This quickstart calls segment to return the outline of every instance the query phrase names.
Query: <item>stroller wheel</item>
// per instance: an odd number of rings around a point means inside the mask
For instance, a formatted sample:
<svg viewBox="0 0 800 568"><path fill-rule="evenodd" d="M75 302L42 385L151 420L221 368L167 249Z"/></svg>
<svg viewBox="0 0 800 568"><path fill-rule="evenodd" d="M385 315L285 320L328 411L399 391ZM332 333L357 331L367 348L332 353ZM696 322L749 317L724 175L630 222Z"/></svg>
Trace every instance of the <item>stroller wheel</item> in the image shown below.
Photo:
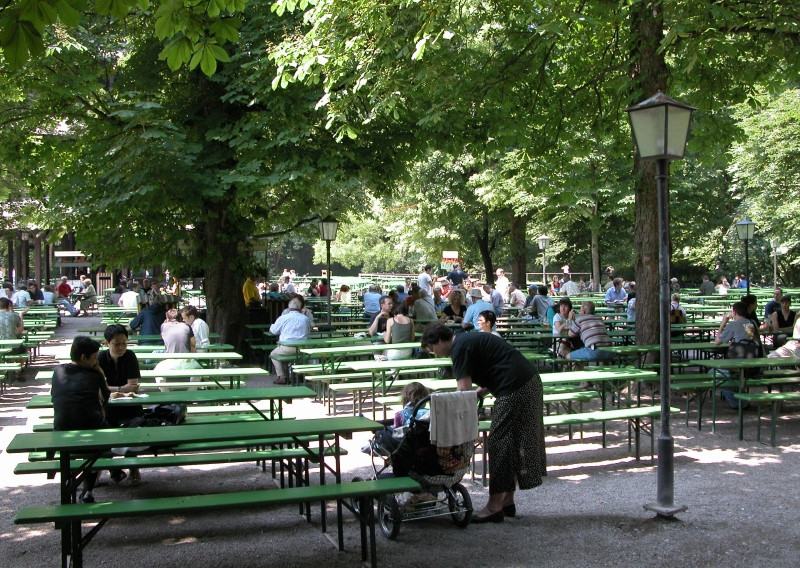
<svg viewBox="0 0 800 568"><path fill-rule="evenodd" d="M471 498L468 491L460 482L446 489L449 509L453 520L457 526L465 527L470 524L473 514L473 510Z"/></svg>
<svg viewBox="0 0 800 568"><path fill-rule="evenodd" d="M350 504L356 515L360 515L361 512L359 498L350 498ZM364 481L364 479L358 476L352 477L352 482Z"/></svg>
<svg viewBox="0 0 800 568"><path fill-rule="evenodd" d="M378 520L381 531L385 538L392 540L396 539L400 532L402 517L402 512L398 503L394 495L390 494L378 502Z"/></svg>

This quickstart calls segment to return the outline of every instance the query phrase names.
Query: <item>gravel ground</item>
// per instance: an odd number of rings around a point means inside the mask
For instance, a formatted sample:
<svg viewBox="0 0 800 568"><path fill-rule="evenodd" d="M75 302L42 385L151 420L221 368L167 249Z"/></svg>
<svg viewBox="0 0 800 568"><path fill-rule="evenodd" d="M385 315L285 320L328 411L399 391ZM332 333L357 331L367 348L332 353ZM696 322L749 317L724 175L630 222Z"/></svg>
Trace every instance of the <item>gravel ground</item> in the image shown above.
<svg viewBox="0 0 800 568"><path fill-rule="evenodd" d="M582 440L554 432L547 438L549 473L541 488L517 493L518 516L501 524L457 528L447 516L403 524L398 540L389 541L378 535L378 563L383 568L436 565L561 567L681 566L770 567L798 566L800 493L800 423L796 408L785 408L778 429L778 447L755 442L755 414L748 411L744 442L736 441L735 411L720 409L716 434L685 426L682 415L673 417L672 432L675 439L675 502L690 508L670 521L656 518L641 506L656 499L656 469L647 459L637 462L627 454L627 431L612 422L607 449L601 447L599 430L589 427ZM293 506L262 510L110 521L85 550L85 566L124 567L130 566L247 568L276 563L286 567L340 567L360 565L358 525L348 516L345 527L345 552L335 549L335 515L328 517L334 528L329 537L320 532L319 511L313 513L309 526ZM0 498L0 557L3 566L26 568L59 564L59 534L49 525L17 527L11 521L21 506L58 502L58 484L41 476L14 476L13 469L22 457L1 452L0 473L5 490ZM272 478L250 463L227 466L145 470L141 486L108 485L105 473L94 495L110 499L255 489L276 487ZM27 382L15 384L0 400L0 448L4 448L16 433L29 431L35 417L23 408L30 395L48 390L33 380L33 372L53 365L53 354L67 344L77 328L99 324L98 318L66 318L54 341L46 347L36 366L26 371ZM370 474L370 458L358 451L368 436L358 436L346 444L350 454L343 461L344 478ZM291 404L287 412L301 418L324 416L322 405L308 401ZM468 476L463 479L477 509L486 501L488 491ZM264 376L248 382L249 387L269 385L273 377Z"/></svg>

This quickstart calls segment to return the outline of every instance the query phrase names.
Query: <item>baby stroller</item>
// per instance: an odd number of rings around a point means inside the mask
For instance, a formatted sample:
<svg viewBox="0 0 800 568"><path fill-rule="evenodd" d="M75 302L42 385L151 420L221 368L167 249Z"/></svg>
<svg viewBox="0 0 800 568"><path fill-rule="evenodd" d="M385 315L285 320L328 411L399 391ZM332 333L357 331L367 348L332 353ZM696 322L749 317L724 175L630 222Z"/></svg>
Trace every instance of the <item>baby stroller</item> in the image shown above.
<svg viewBox="0 0 800 568"><path fill-rule="evenodd" d="M473 512L471 497L460 481L469 468L474 452L474 443L478 436L477 399L475 391L454 393L436 393L421 400L416 404L401 441L397 432L387 435L388 430L380 432L370 441L369 446L375 478L390 476L408 476L421 484L423 490L416 494L389 494L378 501L378 520L381 531L387 539L395 539L399 534L402 522L450 515L457 526L464 527L470 524ZM431 442L431 425L440 433L442 427L449 432L435 443ZM430 413L417 420L418 411L430 402ZM462 412L453 412L459 406ZM353 481L361 481L357 476ZM461 441L453 444L460 437Z"/></svg>

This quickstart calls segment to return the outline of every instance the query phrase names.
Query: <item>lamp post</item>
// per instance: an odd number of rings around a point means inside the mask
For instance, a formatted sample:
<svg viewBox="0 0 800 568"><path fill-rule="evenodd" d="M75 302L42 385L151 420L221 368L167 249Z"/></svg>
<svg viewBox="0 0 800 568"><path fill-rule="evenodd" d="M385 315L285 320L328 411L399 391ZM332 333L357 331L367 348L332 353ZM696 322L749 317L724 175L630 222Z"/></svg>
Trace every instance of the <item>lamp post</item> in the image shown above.
<svg viewBox="0 0 800 568"><path fill-rule="evenodd" d="M327 322L330 326L332 321L331 314L331 296L330 292L332 288L331 269L331 259L330 250L331 242L335 240L337 234L339 222L329 214L328 216L320 220L318 224L321 238L326 241L326 260L328 283L327 306Z"/></svg>
<svg viewBox="0 0 800 568"><path fill-rule="evenodd" d="M745 274L747 293L749 296L750 292L749 256L749 241L753 239L754 235L755 224L749 218L745 218L742 220L735 224L737 235L740 240L744 241L745 251Z"/></svg>
<svg viewBox="0 0 800 568"><path fill-rule="evenodd" d="M674 440L670 432L670 329L669 312L670 306L669 261L668 194L669 161L683 159L692 111L696 108L671 99L659 91L657 94L627 109L635 144L641 160L655 160L657 167L656 177L658 197L659 253L660 361L660 386L661 408L660 432L658 443L657 502L644 505L645 509L653 511L660 517L671 517L688 508L674 504Z"/></svg>
<svg viewBox="0 0 800 568"><path fill-rule="evenodd" d="M545 234L543 234L538 237L537 241L539 249L542 251L543 258L542 259L543 267L542 269L543 285L547 287L546 270L546 250L549 245L551 238Z"/></svg>

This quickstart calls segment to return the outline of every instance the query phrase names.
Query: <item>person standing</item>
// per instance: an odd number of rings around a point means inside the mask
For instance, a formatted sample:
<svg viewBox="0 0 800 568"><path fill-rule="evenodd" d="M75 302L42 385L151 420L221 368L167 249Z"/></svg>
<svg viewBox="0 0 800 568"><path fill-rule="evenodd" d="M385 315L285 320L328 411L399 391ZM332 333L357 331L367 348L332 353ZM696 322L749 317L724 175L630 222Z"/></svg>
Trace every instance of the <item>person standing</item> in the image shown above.
<svg viewBox="0 0 800 568"><path fill-rule="evenodd" d="M447 274L446 278L451 282L454 288L459 287L468 276L465 272L461 270L459 262L453 265L453 270Z"/></svg>
<svg viewBox="0 0 800 568"><path fill-rule="evenodd" d="M432 270L432 266L428 263L418 277L418 285L421 290L425 290L428 295L432 296L432 283L433 285L431 274Z"/></svg>
<svg viewBox="0 0 800 568"><path fill-rule="evenodd" d="M495 273L496 277L494 287L495 289L500 295L504 301L508 298L509 279L505 276L504 269L498 268Z"/></svg>
<svg viewBox="0 0 800 568"><path fill-rule="evenodd" d="M427 326L421 339L423 348L434 353L436 357L451 357L459 391L471 390L473 382L478 385L478 397L490 393L496 397L487 448L490 474L489 499L486 505L473 516L472 523L502 522L506 516L512 517L516 515L514 496L517 486L522 490L539 487L546 472L546 459L543 420L543 390L541 380L534 366L523 357L519 351L500 338L489 333L468 333L456 335L446 326L437 323Z"/></svg>

